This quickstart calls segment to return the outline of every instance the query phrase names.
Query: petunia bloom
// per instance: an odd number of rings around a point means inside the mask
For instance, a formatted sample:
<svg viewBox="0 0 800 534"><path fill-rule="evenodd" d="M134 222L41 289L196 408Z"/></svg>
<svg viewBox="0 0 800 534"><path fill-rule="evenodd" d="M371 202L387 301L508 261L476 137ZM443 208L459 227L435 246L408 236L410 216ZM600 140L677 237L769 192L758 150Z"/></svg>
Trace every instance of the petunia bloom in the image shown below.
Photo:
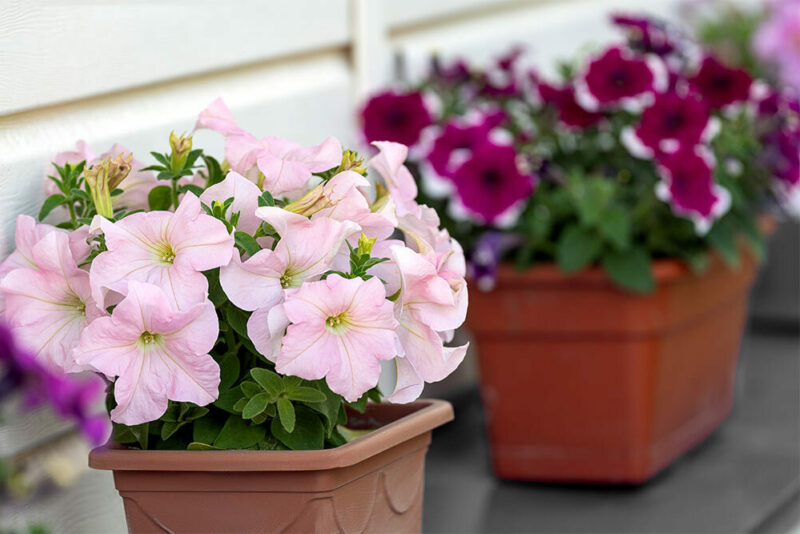
<svg viewBox="0 0 800 534"><path fill-rule="evenodd" d="M569 86L561 87L556 87L547 83L539 81L536 86L540 97L543 102L554 107L558 114L559 121L565 126L569 128L583 129L598 124L605 116L601 113L588 111L579 105L576 99L574 87Z"/></svg>
<svg viewBox="0 0 800 534"><path fill-rule="evenodd" d="M129 282L136 280L154 284L164 290L173 304L179 309L187 308L205 299L208 287L207 279L201 272L225 265L230 261L234 248L234 240L222 222L204 213L198 198L188 192L174 213L159 211L136 213L114 223L102 218L101 225L107 248L93 260L90 271L93 296L98 305L104 309L108 291L113 291L125 296Z"/></svg>
<svg viewBox="0 0 800 534"><path fill-rule="evenodd" d="M102 314L93 302L88 273L78 267L69 246L69 235L60 231L52 231L40 239L30 250L30 261L35 268L19 268L12 270L5 276L0 284L6 299L5 317L22 345L33 353L40 362L47 366L69 372L80 370L74 362L72 352L77 344L81 332L89 322Z"/></svg>
<svg viewBox="0 0 800 534"><path fill-rule="evenodd" d="M321 281L307 283L288 296L283 306L290 322L281 349L275 359L276 371L310 380L325 378L330 389L352 402L357 400L367 391L377 384L381 369L380 361L393 359L397 353L397 323L393 314L393 303L387 300L383 284L377 279L346 279L334 274Z"/></svg>
<svg viewBox="0 0 800 534"><path fill-rule="evenodd" d="M666 56L676 50L677 45L669 31L666 25L652 18L625 14L614 14L611 18L613 24L627 31L631 45L638 51L655 54L659 56Z"/></svg>
<svg viewBox="0 0 800 534"><path fill-rule="evenodd" d="M114 309L111 316L95 319L84 331L75 353L76 361L106 375L110 379L117 378L114 384L114 395L117 405L111 412L111 420L130 426L155 420L165 413L169 400L194 403L203 406L217 400L220 377L220 367L208 353L216 343L219 327L214 305L209 301L200 302L182 311L174 309L168 296L156 285L131 281L128 286L128 294Z"/></svg>
<svg viewBox="0 0 800 534"><path fill-rule="evenodd" d="M659 161L659 171L663 180L656 186L656 193L659 198L670 205L676 215L686 217L693 221L698 234L703 235L709 231L714 221L727 212L731 204L730 194L726 189L715 183L713 175L714 164L713 156L702 147L687 147L673 153L662 156Z"/></svg>
<svg viewBox="0 0 800 534"><path fill-rule="evenodd" d="M472 157L461 165L452 176L457 191L458 199L465 209L488 224L496 223L501 217L530 196L533 192L534 182L533 176L521 172L517 163L517 154L513 147L495 144L487 141L476 148L472 153Z"/></svg>
<svg viewBox="0 0 800 534"><path fill-rule="evenodd" d="M300 287L304 282L315 279L330 269L332 260L342 248L347 237L360 229L358 225L350 221L341 222L325 217L317 218L312 220L277 207L261 207L255 212L259 217L273 226L281 238L274 249L263 249L244 262L234 253L231 263L220 270L220 283L228 298L237 306L248 311L271 307L280 303L283 297L283 290Z"/></svg>
<svg viewBox="0 0 800 534"><path fill-rule="evenodd" d="M800 91L800 51L797 46L798 38L800 34L800 5L794 0L781 0L770 3L768 16L756 31L752 43L755 52L761 61L775 65L782 83Z"/></svg>
<svg viewBox="0 0 800 534"><path fill-rule="evenodd" d="M728 67L712 56L705 56L697 73L690 79L690 83L702 96L704 101L713 109L718 110L738 102L745 102L749 97L753 80L745 70Z"/></svg>
<svg viewBox="0 0 800 534"><path fill-rule="evenodd" d="M638 123L633 129L626 129L623 133L623 142L632 154L638 157L651 158L660 153L673 152L682 147L689 147L708 142L719 129L719 120L711 117L709 109L696 94L680 95L674 91L657 95L654 103L644 110Z"/></svg>
<svg viewBox="0 0 800 534"><path fill-rule="evenodd" d="M208 188L200 195L199 200L210 207L214 201L225 202L229 197L234 199L227 212L229 217L235 213L239 213L237 229L250 234L254 233L262 222L254 213L258 208L258 199L262 191L253 183L235 171L230 171L223 181Z"/></svg>
<svg viewBox="0 0 800 534"><path fill-rule="evenodd" d="M472 120L451 120L446 123L432 144L427 159L433 169L439 176L450 178L456 167L457 154L462 154L466 151L471 151L477 146L488 139L490 132L505 120L506 114L502 111L489 111L480 113Z"/></svg>
<svg viewBox="0 0 800 534"><path fill-rule="evenodd" d="M413 146L418 142L423 129L432 123L432 118L425 104L422 93L414 92L402 94L391 90L371 97L361 112L364 135L368 142L383 141L390 141L403 144L407 146Z"/></svg>
<svg viewBox="0 0 800 534"><path fill-rule="evenodd" d="M576 80L575 95L578 102L585 110L594 111L611 106L620 106L626 109L637 110L651 101L654 94L663 91L667 88L668 78L666 67L657 56L640 57L621 47L611 47L598 57L591 60L582 76Z"/></svg>
<svg viewBox="0 0 800 534"><path fill-rule="evenodd" d="M384 180L395 203L398 217L409 213L419 213L419 208L415 200L418 192L415 180L404 164L408 153L408 148L401 144L393 142L372 142L374 146L380 150L379 154L370 159L367 164L379 173Z"/></svg>

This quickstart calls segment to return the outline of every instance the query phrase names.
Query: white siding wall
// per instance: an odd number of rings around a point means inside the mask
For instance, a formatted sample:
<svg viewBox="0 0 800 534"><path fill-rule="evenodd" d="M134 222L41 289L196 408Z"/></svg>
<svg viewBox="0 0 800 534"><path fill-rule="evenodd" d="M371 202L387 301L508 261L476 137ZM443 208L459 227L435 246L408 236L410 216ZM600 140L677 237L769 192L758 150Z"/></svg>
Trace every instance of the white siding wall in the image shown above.
<svg viewBox="0 0 800 534"><path fill-rule="evenodd" d="M145 161L149 149L165 150L168 132L191 130L197 113L217 96L223 96L242 125L259 135L280 135L310 144L334 134L350 145L358 141L353 109L358 99L396 77L395 58L401 54L407 76L419 76L432 51L483 60L513 43L529 43L537 64L572 55L587 41L601 42L612 36L604 17L609 8L652 11L674 17L678 0L294 0L276 1L242 0L0 0L0 242L9 246L17 213L35 214L42 199L43 172L52 154L71 147L81 137L100 153L116 141L124 144ZM110 476L94 474L84 476L74 491L9 507L0 503L0 526L22 526L32 517L49 523L58 532L124 532L120 502L113 493ZM18 453L64 428L40 415L19 420L9 419L0 428L0 456ZM223 146L217 136L201 131L195 144L219 152ZM68 509L70 521L58 523Z"/></svg>

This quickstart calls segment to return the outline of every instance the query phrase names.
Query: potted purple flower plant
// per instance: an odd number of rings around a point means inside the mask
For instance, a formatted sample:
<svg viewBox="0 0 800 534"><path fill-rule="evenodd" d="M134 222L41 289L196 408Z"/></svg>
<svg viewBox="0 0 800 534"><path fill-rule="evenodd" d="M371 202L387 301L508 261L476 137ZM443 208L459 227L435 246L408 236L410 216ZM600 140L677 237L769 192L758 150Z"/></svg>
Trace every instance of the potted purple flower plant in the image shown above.
<svg viewBox="0 0 800 534"><path fill-rule="evenodd" d="M482 384L495 472L505 478L641 483L705 437L728 415L748 292L764 245L760 217L771 207L792 211L800 198L800 165L796 164L800 134L794 111L798 102L790 91L755 79L745 70L730 66L663 23L642 17L614 16L614 23L626 32L628 41L610 46L577 63L560 65L561 79L551 81L524 67L518 47L485 69L435 59L430 72L418 85L402 90L394 88L366 102L361 116L368 141L393 140L393 124L403 124L404 140L413 140L411 165L426 203L436 208L450 234L459 239L467 252L471 282L483 291L473 293L468 324L477 341ZM391 102L401 98L418 104L392 107Z"/></svg>

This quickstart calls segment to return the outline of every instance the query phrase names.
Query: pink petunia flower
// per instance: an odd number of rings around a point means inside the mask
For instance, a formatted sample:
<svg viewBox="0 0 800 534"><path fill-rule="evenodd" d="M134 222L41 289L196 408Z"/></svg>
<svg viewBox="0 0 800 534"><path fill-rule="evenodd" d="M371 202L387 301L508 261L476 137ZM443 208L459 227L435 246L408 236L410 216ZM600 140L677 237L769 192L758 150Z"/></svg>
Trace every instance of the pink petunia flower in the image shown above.
<svg viewBox="0 0 800 534"><path fill-rule="evenodd" d="M6 299L5 318L22 345L33 353L40 363L68 372L81 370L73 360L72 351L77 344L81 332L89 322L103 313L93 302L88 273L78 267L69 245L69 235L60 231L50 231L29 250L31 266L10 270L0 284Z"/></svg>
<svg viewBox="0 0 800 534"><path fill-rule="evenodd" d="M374 96L368 100L362 111L361 116L364 134L368 142L383 141L389 141L403 144L407 146L413 146L418 142L423 129L432 123L432 118L427 108L422 94L418 92L403 94L392 91L388 91Z"/></svg>
<svg viewBox="0 0 800 534"><path fill-rule="evenodd" d="M726 189L715 183L713 175L714 163L713 155L705 147L685 147L671 154L666 154L659 159L659 171L663 180L656 185L656 194L660 199L669 204L676 215L686 217L693 221L698 234L703 235L709 231L714 221L726 213L732 204L730 194Z"/></svg>
<svg viewBox="0 0 800 534"><path fill-rule="evenodd" d="M250 234L254 233L262 222L255 214L258 207L258 198L262 193L256 185L235 171L230 171L223 181L208 188L200 195L199 200L210 207L213 201L223 202L230 198L234 199L227 212L229 217L235 213L239 213L237 229Z"/></svg>
<svg viewBox="0 0 800 534"><path fill-rule="evenodd" d="M155 285L132 281L128 285L127 296L115 307L111 316L96 319L86 328L75 351L76 361L103 373L110 379L117 378L114 384L114 395L118 406L111 412L111 420L127 425L135 425L155 420L165 413L169 400L194 403L202 407L217 399L220 379L220 367L208 353L216 343L219 327L214 305L209 301L200 302L182 311L175 310L166 294Z"/></svg>
<svg viewBox="0 0 800 534"><path fill-rule="evenodd" d="M381 370L380 361L393 359L397 353L397 322L394 317L392 303L387 300L383 284L377 279L346 279L334 274L321 281L307 283L287 297L283 307L290 322L281 349L275 358L276 370L281 373L298 376L310 380L325 378L331 390L341 395L348 401L355 401L376 384Z"/></svg>
<svg viewBox="0 0 800 534"><path fill-rule="evenodd" d="M462 324L466 315L467 303L467 287L463 277L463 253L459 266L457 260L450 264L451 254L437 256L417 253L406 247L394 246L392 250L392 257L401 275L402 285L398 306L399 329L398 334L403 350L402 356L410 363L419 378L426 382L435 382L443 379L459 365L466 353L467 346L457 347L444 347L441 333L451 331Z"/></svg>
<svg viewBox="0 0 800 534"><path fill-rule="evenodd" d="M228 298L237 306L245 310L252 311L261 308L271 308L283 300L283 290L300 287L306 281L315 279L330 269L332 260L342 248L346 238L360 229L358 225L350 221L340 222L323 216L312 220L277 207L261 207L255 212L259 217L273 226L281 238L274 249L263 249L244 262L235 253L231 262L220 270L220 282Z"/></svg>
<svg viewBox="0 0 800 534"><path fill-rule="evenodd" d="M293 192L307 185L313 173L325 171L337 166L342 160L342 147L338 140L330 136L317 146L305 147L291 141L273 136L260 139L241 129L236 123L230 111L221 99L217 99L199 115L195 129L211 129L220 133L226 137L225 155L232 170L249 177L254 165L264 175L259 186L264 190L270 191L274 196Z"/></svg>
<svg viewBox="0 0 800 534"><path fill-rule="evenodd" d="M109 290L125 296L129 282L138 281L151 283L161 288L178 309L183 309L205 300L209 283L201 272L229 264L234 248L234 241L222 222L204 213L197 197L188 192L174 213L157 211L133 214L115 223L105 219L100 222L108 250L100 254L93 260L90 272L93 298L103 310L106 305L106 295Z"/></svg>
<svg viewBox="0 0 800 534"><path fill-rule="evenodd" d="M410 213L418 213L419 208L415 200L418 192L415 180L408 169L404 165L408 152L407 146L392 142L376 142L371 143L381 152L368 161L368 165L378 172L384 180L394 201L398 217Z"/></svg>
<svg viewBox="0 0 800 534"><path fill-rule="evenodd" d="M576 80L575 95L577 102L587 111L595 111L611 106L619 106L632 111L638 110L652 101L653 94L667 90L668 80L667 70L662 60L655 55L641 57L622 47L616 46L608 49L601 55L591 60L583 75Z"/></svg>
<svg viewBox="0 0 800 534"><path fill-rule="evenodd" d="M570 86L558 87L542 82L538 82L537 87L540 98L544 103L552 106L557 110L559 121L568 128L583 129L596 125L604 119L605 115L601 113L588 111L579 105L576 99L574 87Z"/></svg>
<svg viewBox="0 0 800 534"><path fill-rule="evenodd" d="M680 95L674 91L657 95L654 103L644 110L637 126L623 131L622 141L634 156L642 158L653 158L656 154L674 152L682 147L690 147L710 141L719 129L719 120L711 117L709 109L696 94Z"/></svg>
<svg viewBox="0 0 800 534"><path fill-rule="evenodd" d="M795 0L783 0L771 3L768 16L758 29L752 40L753 48L759 58L764 62L774 64L777 68L779 77L782 83L792 87L796 90L800 90L800 49L797 44L800 40L800 4Z"/></svg>

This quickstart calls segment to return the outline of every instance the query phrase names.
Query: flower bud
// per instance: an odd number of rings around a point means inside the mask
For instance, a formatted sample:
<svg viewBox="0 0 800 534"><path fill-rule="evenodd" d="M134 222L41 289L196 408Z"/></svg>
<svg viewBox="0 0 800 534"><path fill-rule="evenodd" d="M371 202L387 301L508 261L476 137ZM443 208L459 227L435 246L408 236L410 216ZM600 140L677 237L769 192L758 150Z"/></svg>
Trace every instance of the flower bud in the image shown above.
<svg viewBox="0 0 800 534"><path fill-rule="evenodd" d="M185 163L189 153L192 148L192 137L182 134L178 137L173 130L170 135L169 139L169 143L172 150L172 161L173 171L177 172L183 169Z"/></svg>
<svg viewBox="0 0 800 534"><path fill-rule="evenodd" d="M368 238L363 232L359 238L358 245L358 255L370 255L373 247L377 239L375 238Z"/></svg>
<svg viewBox="0 0 800 534"><path fill-rule="evenodd" d="M349 150L345 150L343 153L342 160L338 172L348 171L352 171L365 176L366 174L366 169L363 165L364 159L360 157L356 152Z"/></svg>
<svg viewBox="0 0 800 534"><path fill-rule="evenodd" d="M108 180L108 188L110 192L116 189L129 174L132 170L131 163L133 155L130 152L126 158L121 153L109 161Z"/></svg>
<svg viewBox="0 0 800 534"><path fill-rule="evenodd" d="M327 207L330 203L330 199L325 190L325 183L321 183L314 188L299 199L285 206L285 210L305 216L309 216Z"/></svg>
<svg viewBox="0 0 800 534"><path fill-rule="evenodd" d="M102 161L84 170L84 177L89 187L94 205L98 214L109 219L113 216L113 207L111 201L111 192L108 181L111 158Z"/></svg>

